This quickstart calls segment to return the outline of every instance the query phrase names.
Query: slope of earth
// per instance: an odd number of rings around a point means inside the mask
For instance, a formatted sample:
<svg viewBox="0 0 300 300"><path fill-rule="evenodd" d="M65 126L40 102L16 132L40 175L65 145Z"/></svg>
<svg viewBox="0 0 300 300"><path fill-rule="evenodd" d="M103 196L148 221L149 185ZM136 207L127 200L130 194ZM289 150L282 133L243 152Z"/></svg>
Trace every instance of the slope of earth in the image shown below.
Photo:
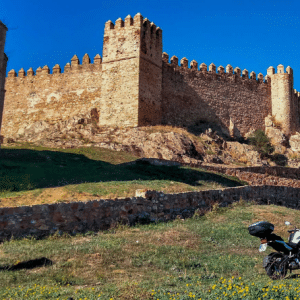
<svg viewBox="0 0 300 300"><path fill-rule="evenodd" d="M84 146L91 146L129 152L140 157L155 158L170 160L187 163L193 162L196 160L204 160L205 162L222 163L236 163L244 165L248 163L255 164L263 164L258 154L253 150L251 146L245 144L236 146L227 144L228 139L219 128L215 128L213 124L201 124L190 128L179 128L166 125L152 126L133 128L121 128L99 127L97 121L91 115L87 114L71 118L67 121L50 124L46 122L37 122L25 128L20 135L15 138L4 138L4 145L28 142L37 145L53 148L76 148ZM210 128L210 125L215 131Z"/></svg>
<svg viewBox="0 0 300 300"><path fill-rule="evenodd" d="M275 152L267 159L262 160L258 152L254 150L252 146L247 143L247 140L234 140L227 136L221 128L215 124L205 123L200 123L188 128L181 128L164 125L133 128L119 128L99 127L95 116L82 114L63 122L62 121L52 124L45 122L37 122L26 127L17 137L11 138L3 138L4 145L15 145L18 143L28 142L37 145L53 148L68 148L89 147L91 146L129 152L140 157L155 158L170 160L185 163L194 163L199 160L209 163L218 163L233 164L243 166L248 165L277 165L295 167L300 166L300 154L292 147L288 147L287 140L284 145L274 146Z"/></svg>
<svg viewBox="0 0 300 300"><path fill-rule="evenodd" d="M177 164L169 166L164 165L156 166L144 161L136 161L138 157L123 151L117 151L95 147L64 149L55 149L26 145L17 147L3 147L0 151L0 206L15 206L41 204L59 202L82 201L96 199L134 197L136 189L151 189L171 193L239 186L245 183L231 176L206 171L198 168L184 167Z"/></svg>

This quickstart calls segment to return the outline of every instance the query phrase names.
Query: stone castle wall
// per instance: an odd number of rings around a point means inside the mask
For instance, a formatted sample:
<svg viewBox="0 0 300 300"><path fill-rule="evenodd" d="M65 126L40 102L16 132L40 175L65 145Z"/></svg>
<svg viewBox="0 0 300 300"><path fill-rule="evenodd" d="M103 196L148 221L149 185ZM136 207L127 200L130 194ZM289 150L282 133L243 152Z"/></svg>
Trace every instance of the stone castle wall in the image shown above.
<svg viewBox="0 0 300 300"><path fill-rule="evenodd" d="M6 36L7 27L0 21L0 134L1 132L2 117L3 111L4 102L5 90L4 86L5 84L6 68L8 59L4 52L4 51ZM1 143L1 138L0 140L0 145Z"/></svg>
<svg viewBox="0 0 300 300"><path fill-rule="evenodd" d="M256 74L252 72L249 79L248 70L244 70L242 75L239 67L234 70L229 64L226 68L226 74L222 66L218 68L218 72L213 64L210 65L208 71L206 64L201 64L199 71L196 60L191 62L191 66L189 69L187 59L182 59L179 67L178 64L178 58L173 56L169 64L167 53L164 55L163 76L162 110L163 124L169 124L189 126L199 122L213 122L221 125L224 129L234 127L236 135L243 135L253 129L264 129L265 119L267 115L272 113L271 100L271 89L270 80L264 81L263 75L259 74L256 80Z"/></svg>
<svg viewBox="0 0 300 300"><path fill-rule="evenodd" d="M299 120L298 97L298 92L295 93L293 87L293 70L289 67L286 68L286 73L284 70L284 66L280 64L277 68L277 75L273 67L268 68L267 73L271 80L271 87L272 115L275 117L276 121L280 123L282 128L284 132L288 135L295 131L299 128Z"/></svg>
<svg viewBox="0 0 300 300"><path fill-rule="evenodd" d="M26 74L22 68L19 73L17 78L15 71L10 71L6 80L6 91L4 108L3 125L1 135L6 136L15 137L19 134L23 134L24 129L37 122L45 122L49 124L54 124L59 121L64 121L80 114L89 112L95 108L99 109L100 105L102 71L101 58L98 54L94 59L94 63L92 65L89 58L86 54L83 59L83 63L79 65L79 60L75 55L72 59L71 64L66 65L62 74L58 64L53 69L52 75L47 65L43 69L38 68L35 75L33 70L29 69Z"/></svg>
<svg viewBox="0 0 300 300"><path fill-rule="evenodd" d="M216 203L225 206L241 199L248 201L254 200L259 204L269 204L282 205L292 208L299 209L300 205L300 189L296 188L276 186L250 186L193 192L174 194L164 194L160 192L150 191L146 192L144 197L139 197L111 200L98 200L83 202L62 203L30 206L0 208L0 241L8 239L13 235L15 237L36 236L40 237L55 233L56 231L74 234L80 232L106 230L115 225L119 222L131 224L153 221L166 221L174 219L178 216L181 218L191 217L197 208L203 212L209 210Z"/></svg>
<svg viewBox="0 0 300 300"><path fill-rule="evenodd" d="M101 112L100 125L111 126L139 126L159 124L161 120L160 112L161 96L162 61L161 57L162 51L162 31L147 19L143 19L140 13L133 18L127 16L124 21L120 18L113 24L110 20L105 24L103 54L102 92L100 112Z"/></svg>
<svg viewBox="0 0 300 300"><path fill-rule="evenodd" d="M160 28L146 19L143 23L141 40L140 67L139 98L139 126L154 125L161 124L161 117L162 83L162 32Z"/></svg>
<svg viewBox="0 0 300 300"><path fill-rule="evenodd" d="M138 126L138 108L139 86L139 58L141 38L141 24L142 20L140 15L135 15L134 21L129 15L125 20L119 19L114 24L110 21L106 22L104 31L103 50L102 96L100 125L117 126L123 124L123 126Z"/></svg>
<svg viewBox="0 0 300 300"><path fill-rule="evenodd" d="M257 76L253 71L249 75L247 70L234 69L228 64L225 69L221 66L217 69L213 63L208 68L203 62L198 69L198 63L193 60L189 68L187 59L183 58L178 67L178 58L174 55L170 61L168 55L162 52L162 30L139 13L133 17L127 16L123 21L120 17L114 24L110 21L105 23L103 46L103 63L98 55L92 65L86 55L81 66L77 57L73 56L71 65L66 65L64 73L60 73L60 66L55 66L51 75L47 66L38 69L36 76L31 68L27 73L21 68L17 78L14 70L9 72L5 85L6 91L2 130L1 134L7 138L17 139L24 129L37 122L55 123L83 113L89 113L92 109L97 110L100 126L131 127L164 124L179 126L189 126L204 122L213 122L219 124L228 134L237 136L244 135L251 130L265 129L265 117L272 114L282 126L284 132L289 135L299 129L299 93L293 89L293 70L288 66L285 73L282 65L278 66L277 75L273 67L269 67L266 78L260 72Z"/></svg>

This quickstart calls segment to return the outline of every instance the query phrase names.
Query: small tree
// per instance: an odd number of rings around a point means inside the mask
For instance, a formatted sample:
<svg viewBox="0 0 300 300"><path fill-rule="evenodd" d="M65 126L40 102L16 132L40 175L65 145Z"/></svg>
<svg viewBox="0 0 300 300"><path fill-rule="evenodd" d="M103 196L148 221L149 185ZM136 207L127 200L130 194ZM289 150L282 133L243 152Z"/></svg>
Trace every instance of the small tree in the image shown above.
<svg viewBox="0 0 300 300"><path fill-rule="evenodd" d="M251 145L253 145L255 150L259 153L261 157L265 157L272 153L274 150L274 149L270 143L270 140L263 130L259 129L258 129L251 134L248 139L249 140Z"/></svg>

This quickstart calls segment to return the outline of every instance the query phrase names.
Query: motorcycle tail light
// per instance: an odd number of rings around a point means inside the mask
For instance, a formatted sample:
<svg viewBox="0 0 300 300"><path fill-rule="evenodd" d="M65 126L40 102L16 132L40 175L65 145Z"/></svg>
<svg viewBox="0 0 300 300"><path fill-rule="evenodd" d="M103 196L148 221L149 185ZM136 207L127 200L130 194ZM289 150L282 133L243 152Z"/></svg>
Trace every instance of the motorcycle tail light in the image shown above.
<svg viewBox="0 0 300 300"><path fill-rule="evenodd" d="M261 244L263 244L267 243L267 239L261 239Z"/></svg>

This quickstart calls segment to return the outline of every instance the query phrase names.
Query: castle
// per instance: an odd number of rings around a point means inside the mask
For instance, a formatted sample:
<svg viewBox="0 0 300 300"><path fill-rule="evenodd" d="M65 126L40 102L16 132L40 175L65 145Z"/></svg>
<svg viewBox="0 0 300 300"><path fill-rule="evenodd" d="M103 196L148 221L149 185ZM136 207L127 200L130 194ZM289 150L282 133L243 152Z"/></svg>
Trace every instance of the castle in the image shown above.
<svg viewBox="0 0 300 300"><path fill-rule="evenodd" d="M79 114L92 112L100 126L131 127L164 124L187 127L202 122L214 122L230 133L243 136L252 129L265 129L265 118L270 114L280 123L285 134L289 136L299 128L299 104L300 93L293 89L293 69L279 65L276 73L274 67L269 67L266 76L245 70L229 65L216 67L213 63L208 66L204 63L199 65L194 59L189 64L187 58L182 58L179 65L178 58L162 52L162 30L138 13L134 17L128 16L123 21L120 17L114 24L110 21L105 24L103 44L103 56L96 55L92 62L86 53L81 64L76 54L71 60L71 64L67 63L62 73L60 65L54 65L51 75L48 65L35 71L31 67L26 73L23 68L17 74L13 69L9 72L5 82L5 97L1 136L17 139L32 124L43 122L51 125L68 119Z"/></svg>

